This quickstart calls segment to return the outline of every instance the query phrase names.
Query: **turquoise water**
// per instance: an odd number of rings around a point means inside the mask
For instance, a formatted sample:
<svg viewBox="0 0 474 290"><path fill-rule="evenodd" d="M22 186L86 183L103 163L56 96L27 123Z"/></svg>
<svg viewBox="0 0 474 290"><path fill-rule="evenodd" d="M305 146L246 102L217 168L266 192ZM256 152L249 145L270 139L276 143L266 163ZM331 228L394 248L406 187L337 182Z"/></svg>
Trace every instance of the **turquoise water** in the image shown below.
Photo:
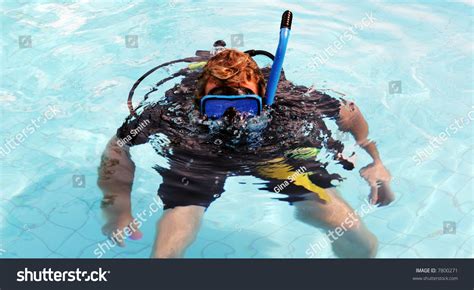
<svg viewBox="0 0 474 290"><path fill-rule="evenodd" d="M215 40L224 39L230 45L232 34L243 34L243 49L276 50L280 14L288 8L295 14L293 29L284 67L288 78L296 83L314 87L356 101L368 121L372 139L376 140L383 160L394 178L392 187L397 195L396 202L365 215L363 220L380 241L378 257L473 257L473 126L473 4L468 1L453 3L431 2L355 2L265 1L258 3L207 1L37 1L2 1L1 24L1 75L0 98L2 117L1 137L2 141L0 191L0 257L93 257L97 244L105 241L100 229L103 223L100 208L101 193L95 184L100 157L106 143L127 115L126 96L133 82L148 69L165 61L190 56L198 49L209 49ZM283 258L306 257L308 246L324 237L322 231L298 222L288 204L271 199L275 194L259 190L252 175L228 178L223 196L209 208L197 239L187 252L186 257L228 257ZM151 166L165 163L148 144L131 149L137 167L132 197L134 213L147 209L155 197L161 178ZM112 248L103 257L148 257L160 211L152 214L143 225L144 239L137 241L129 241L126 248ZM348 179L338 187L344 198L355 210L361 207L370 189L354 170L343 174ZM339 138L345 142L347 150L357 152L357 171L371 160L342 133ZM350 33L351 39L336 47L333 42L346 33ZM443 140L431 141L443 131L451 134ZM328 247L317 257L335 257ZM10 138L23 134L22 142L12 145ZM126 35L137 36L137 42L125 43Z"/></svg>

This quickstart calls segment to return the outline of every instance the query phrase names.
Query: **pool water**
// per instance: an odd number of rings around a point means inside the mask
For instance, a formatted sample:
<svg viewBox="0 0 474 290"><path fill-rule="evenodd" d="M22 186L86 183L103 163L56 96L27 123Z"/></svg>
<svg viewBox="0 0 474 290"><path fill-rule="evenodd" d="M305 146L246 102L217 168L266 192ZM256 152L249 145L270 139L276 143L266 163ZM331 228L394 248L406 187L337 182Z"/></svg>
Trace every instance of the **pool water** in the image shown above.
<svg viewBox="0 0 474 290"><path fill-rule="evenodd" d="M21 1L7 0L2 2L1 31L1 76L0 97L2 121L0 160L0 258L78 257L96 257L95 250L105 239L101 232L103 221L100 208L102 194L96 185L98 164L105 145L128 114L126 95L136 79L153 66L174 59L190 56L198 49L210 49L214 40L221 39L240 49L264 49L272 52L276 49L281 13L288 8L294 13L293 28L284 65L287 78L294 82L356 101L370 125L370 138L376 141L383 160L393 175L392 187L398 198L389 206L375 209L362 218L379 240L378 258L422 258L473 257L473 118L473 4L469 1L450 3L350 1L339 2L289 1L230 2L212 1L74 1ZM190 258L305 258L310 245L322 239L325 232L296 221L293 207L274 199L275 193L259 189L257 178L250 176L232 176L226 181L224 194L208 210L196 241L185 254ZM152 167L156 164L166 165L166 161L149 144L131 148L131 153L137 167L132 195L133 213L141 212L154 203L161 178ZM346 149L357 153L357 170L344 173L346 180L337 188L353 209L362 208L370 189L357 172L371 160L346 134L337 136L346 144ZM103 257L132 258L148 257L155 233L155 224L163 211L150 212L142 227L143 239L128 242L125 248L114 247L104 253ZM328 246L318 254L317 258L336 257ZM342 35L348 36L343 43L334 44ZM10 140L18 134L22 136L16 144ZM149 88L140 88L141 95Z"/></svg>

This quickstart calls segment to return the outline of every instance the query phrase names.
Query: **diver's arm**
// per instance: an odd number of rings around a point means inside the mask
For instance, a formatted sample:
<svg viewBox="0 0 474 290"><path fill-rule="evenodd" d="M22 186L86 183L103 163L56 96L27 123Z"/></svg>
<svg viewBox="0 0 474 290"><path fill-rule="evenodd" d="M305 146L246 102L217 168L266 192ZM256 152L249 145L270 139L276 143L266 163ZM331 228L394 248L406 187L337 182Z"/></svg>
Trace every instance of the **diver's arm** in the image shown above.
<svg viewBox="0 0 474 290"><path fill-rule="evenodd" d="M352 102L342 102L337 123L340 130L351 133L358 145L364 149L372 158L373 162L360 170L360 174L369 184L371 189L369 197L372 204L387 205L393 201L395 197L389 186L391 178L390 174L381 161L380 156L375 143L368 138L368 124L357 106Z"/></svg>
<svg viewBox="0 0 474 290"><path fill-rule="evenodd" d="M105 150L102 155L101 163L98 172L98 179L97 183L104 195L102 203L102 207L105 211L108 208L112 209L115 213L131 213L131 207L130 196L134 177L135 165L130 157L129 147L126 145L120 147L117 143L118 139L115 135L108 143Z"/></svg>
<svg viewBox="0 0 474 290"><path fill-rule="evenodd" d="M379 153L376 146L374 142L368 139L368 125L365 119L359 109L354 102L347 102L342 104L341 105L339 116L337 122L339 129L345 132L350 132L356 141L358 145L364 149L372 158L375 164L382 164Z"/></svg>

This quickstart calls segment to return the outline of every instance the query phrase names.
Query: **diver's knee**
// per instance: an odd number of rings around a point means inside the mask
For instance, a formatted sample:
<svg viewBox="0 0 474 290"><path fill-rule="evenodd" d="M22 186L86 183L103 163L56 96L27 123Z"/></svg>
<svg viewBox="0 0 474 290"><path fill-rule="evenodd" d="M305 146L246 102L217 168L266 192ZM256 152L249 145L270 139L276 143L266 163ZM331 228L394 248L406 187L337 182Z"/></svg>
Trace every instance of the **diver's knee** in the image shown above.
<svg viewBox="0 0 474 290"><path fill-rule="evenodd" d="M170 229L166 230L163 234L167 235L166 239L172 244L183 244L187 245L193 242L196 238L198 230L199 227L191 223L187 223L189 224L175 224L172 229Z"/></svg>

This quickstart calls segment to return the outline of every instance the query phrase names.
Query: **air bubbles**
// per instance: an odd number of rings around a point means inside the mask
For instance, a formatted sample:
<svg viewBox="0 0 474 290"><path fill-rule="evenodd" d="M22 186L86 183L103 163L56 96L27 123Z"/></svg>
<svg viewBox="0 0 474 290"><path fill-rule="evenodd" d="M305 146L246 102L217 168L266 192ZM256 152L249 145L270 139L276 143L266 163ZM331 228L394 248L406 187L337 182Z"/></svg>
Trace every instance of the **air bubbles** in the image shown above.
<svg viewBox="0 0 474 290"><path fill-rule="evenodd" d="M178 118L173 118L172 120L175 124L179 125L183 124L183 119L180 117L176 117Z"/></svg>
<svg viewBox="0 0 474 290"><path fill-rule="evenodd" d="M168 111L171 112L179 112L182 107L180 104L178 104L168 107Z"/></svg>
<svg viewBox="0 0 474 290"><path fill-rule="evenodd" d="M330 181L331 185L336 186L340 185L341 183L341 181L337 179L334 179Z"/></svg>
<svg viewBox="0 0 474 290"><path fill-rule="evenodd" d="M191 158L186 164L185 166L186 168L190 168L192 164L194 161L195 160Z"/></svg>

